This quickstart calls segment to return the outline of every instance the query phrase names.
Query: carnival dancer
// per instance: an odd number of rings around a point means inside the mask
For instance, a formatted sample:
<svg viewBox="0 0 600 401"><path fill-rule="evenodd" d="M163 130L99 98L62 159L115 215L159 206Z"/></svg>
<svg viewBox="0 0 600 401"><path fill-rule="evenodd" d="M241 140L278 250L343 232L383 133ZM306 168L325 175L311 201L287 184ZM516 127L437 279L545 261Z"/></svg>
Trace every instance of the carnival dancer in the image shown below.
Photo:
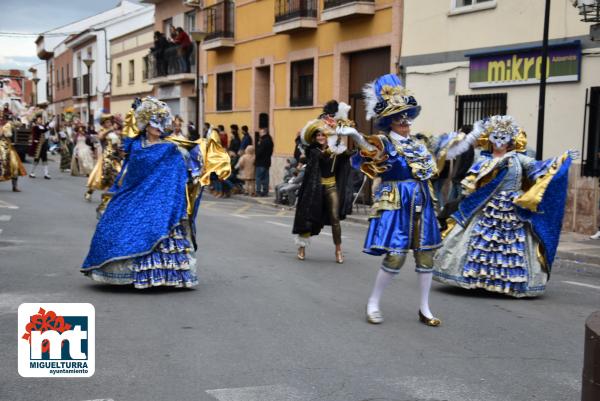
<svg viewBox="0 0 600 401"><path fill-rule="evenodd" d="M482 150L481 155L472 166L462 183L464 198L449 220L442 248L435 257L435 280L469 289L479 288L515 297L534 297L543 294L550 274L558 243L564 213L569 168L572 160L579 157L578 151L568 151L561 156L544 161L538 161L526 155L526 134L515 122L511 116L493 116L487 120L478 122L464 142L476 143Z"/></svg>
<svg viewBox="0 0 600 401"><path fill-rule="evenodd" d="M92 195L95 190L105 191L102 195L100 204L96 210L99 216L104 210L108 201L108 196L106 192L113 184L121 169L122 158L121 139L119 135L115 132L113 122L113 116L110 114L102 114L100 121L102 127L98 135L98 139L102 147L102 151L98 159L94 168L89 176L87 184L87 190L83 197L90 202Z"/></svg>
<svg viewBox="0 0 600 401"><path fill-rule="evenodd" d="M377 148L373 151L363 147L360 152L352 157L353 166L372 178L379 176L382 181L374 195L374 201L363 251L374 256L385 255L366 308L367 322L374 324L383 323L383 318L380 308L380 300L384 289L403 266L409 249L413 251L420 290L419 321L430 326L438 326L442 323L430 311L429 296L432 279L434 249L441 247L441 237L435 211L430 181L436 174L436 163L424 144L420 143L410 132L410 124L419 115L421 108L413 96L404 88L396 75L390 74L381 77L365 87L363 91L367 102L367 119L376 118L378 128L386 134L369 136L367 140Z"/></svg>
<svg viewBox="0 0 600 401"><path fill-rule="evenodd" d="M88 176L94 167L94 162L92 150L89 144L89 139L85 131L85 127L80 124L75 126L74 141L75 145L73 150L73 154L71 164L71 175L76 176Z"/></svg>
<svg viewBox="0 0 600 401"><path fill-rule="evenodd" d="M308 122L302 131L301 136L303 142L306 147L306 167L302 183L300 187L292 232L296 235L296 244L298 248L297 257L301 260L305 260L305 251L312 236L317 236L325 225L331 225L334 245L336 262L340 264L344 262L341 246L342 242L341 222L352 210L352 187L349 180L350 172L349 155L346 145L338 141L335 129L338 123L343 124L353 124L346 118L350 107L344 103L339 103L341 111L337 120L331 117L312 120ZM335 102L336 113L339 104Z"/></svg>
<svg viewBox="0 0 600 401"><path fill-rule="evenodd" d="M36 178L35 171L40 161L41 161L44 169L44 179L51 179L49 174L47 161L48 161L47 155L49 147L49 138L50 136L49 129L54 127L54 120L49 123L43 124L43 116L41 111L34 116L34 123L32 127L32 142L29 151L29 155L34 158L34 164L29 176L31 178Z"/></svg>
<svg viewBox="0 0 600 401"><path fill-rule="evenodd" d="M134 108L127 117L124 130L126 155L122 171L110 191L113 195L97 226L88 254L83 264L82 272L93 280L113 284L130 284L139 289L157 286L191 287L197 284L195 249L195 220L201 195L201 188L209 183L210 172L214 172L223 180L230 174L230 160L225 150L219 145L218 133L213 131L210 137L197 142L176 138L166 137L166 129L171 123L171 112L166 104L152 97L147 97L134 103Z"/></svg>
<svg viewBox="0 0 600 401"><path fill-rule="evenodd" d="M0 134L0 181L6 181L11 180L12 184L12 192L21 192L18 188L18 177L27 175L25 169L18 154L12 145L13 126L11 122L6 122L2 127Z"/></svg>
<svg viewBox="0 0 600 401"><path fill-rule="evenodd" d="M60 160L60 168L61 172L70 172L71 158L72 160L71 147L72 141L71 137L68 132L66 124L65 126L58 130L59 152L61 157Z"/></svg>

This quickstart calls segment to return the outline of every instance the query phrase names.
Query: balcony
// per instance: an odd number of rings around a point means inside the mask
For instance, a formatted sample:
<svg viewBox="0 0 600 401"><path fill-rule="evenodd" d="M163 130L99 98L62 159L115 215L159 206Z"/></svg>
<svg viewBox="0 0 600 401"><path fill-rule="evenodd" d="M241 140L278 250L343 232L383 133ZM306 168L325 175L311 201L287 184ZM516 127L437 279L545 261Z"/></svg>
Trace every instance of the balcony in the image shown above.
<svg viewBox="0 0 600 401"><path fill-rule="evenodd" d="M304 30L317 29L317 4L316 0L276 0L275 5L275 23L272 30L276 33L289 33Z"/></svg>
<svg viewBox="0 0 600 401"><path fill-rule="evenodd" d="M362 0L358 1L354 0L324 0L324 6L320 16L323 21L341 21L346 19L375 14L375 0Z"/></svg>
<svg viewBox="0 0 600 401"><path fill-rule="evenodd" d="M204 8L205 24L205 29L207 35L202 45L203 50L216 50L226 48L230 48L234 46L234 17L235 5L233 0L223 0L211 6Z"/></svg>
<svg viewBox="0 0 600 401"><path fill-rule="evenodd" d="M148 78L147 83L151 85L155 85L172 84L195 80L195 66L196 54L194 46L186 64L184 56L183 49L178 46L173 46L166 49L161 52L157 51L151 51L148 56Z"/></svg>

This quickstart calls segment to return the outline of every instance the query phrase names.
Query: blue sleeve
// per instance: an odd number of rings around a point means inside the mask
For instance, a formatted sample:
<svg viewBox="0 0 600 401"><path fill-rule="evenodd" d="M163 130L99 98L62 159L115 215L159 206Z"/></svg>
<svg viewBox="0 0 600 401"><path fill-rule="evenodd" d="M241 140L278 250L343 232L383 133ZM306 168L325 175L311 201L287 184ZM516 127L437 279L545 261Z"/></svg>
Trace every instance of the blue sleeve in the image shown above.
<svg viewBox="0 0 600 401"><path fill-rule="evenodd" d="M189 156L186 160L187 169L193 178L201 176L203 165L203 161L201 152L199 146L196 146L189 151Z"/></svg>

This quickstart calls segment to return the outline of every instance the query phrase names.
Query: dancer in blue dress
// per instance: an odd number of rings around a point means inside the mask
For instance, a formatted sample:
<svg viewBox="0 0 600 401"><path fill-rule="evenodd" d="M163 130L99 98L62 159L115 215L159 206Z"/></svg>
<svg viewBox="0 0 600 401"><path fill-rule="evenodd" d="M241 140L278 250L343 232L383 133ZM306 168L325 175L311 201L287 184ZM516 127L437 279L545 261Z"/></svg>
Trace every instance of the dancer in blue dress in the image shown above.
<svg viewBox="0 0 600 401"><path fill-rule="evenodd" d="M209 183L210 172L214 172L221 178L227 178L230 171L230 160L225 150L220 146L217 133L213 132L209 138L194 142L167 136L167 129L171 123L171 112L166 104L152 97L134 102L134 109L129 113L124 131L127 137L124 143L126 156L122 170L109 192L111 197L107 207L98 224L87 256L81 269L84 274L93 280L113 284L131 284L140 289L156 286L192 287L198 283L194 253L196 248L195 237L195 220L201 195L201 188Z"/></svg>
<svg viewBox="0 0 600 401"><path fill-rule="evenodd" d="M468 289L478 288L519 298L540 296L545 291L559 239L565 207L569 167L572 160L579 157L578 151L568 151L561 156L544 161L538 161L526 155L526 135L510 116L493 116L487 120L476 123L470 135L482 149L481 155L472 166L462 184L464 197L457 210L448 221L448 228L445 232L444 245L435 258L434 278L438 281Z"/></svg>
<svg viewBox="0 0 600 401"><path fill-rule="evenodd" d="M383 323L383 318L380 308L380 300L384 289L403 266L408 252L413 250L420 287L420 298L419 321L430 326L439 326L441 321L434 317L429 307L429 294L432 280L433 258L435 249L441 246L441 237L435 211L430 181L437 171L435 162L427 147L410 134L411 122L418 116L421 108L412 95L404 88L396 75L388 74L366 86L364 92L367 103L367 119L376 118L378 128L386 134L366 137L372 148L364 147L352 159L352 165L372 178L380 177L382 181L375 193L375 198L364 247L364 253L378 256L385 255L367 306L367 322L374 324Z"/></svg>

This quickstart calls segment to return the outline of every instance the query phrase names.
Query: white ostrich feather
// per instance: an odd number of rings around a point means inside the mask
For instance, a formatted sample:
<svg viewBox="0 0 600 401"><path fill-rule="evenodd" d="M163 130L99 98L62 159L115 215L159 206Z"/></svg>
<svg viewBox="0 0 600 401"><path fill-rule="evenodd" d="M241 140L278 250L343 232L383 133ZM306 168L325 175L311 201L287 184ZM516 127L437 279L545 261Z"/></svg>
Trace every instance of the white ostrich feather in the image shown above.
<svg viewBox="0 0 600 401"><path fill-rule="evenodd" d="M349 112L351 108L351 106L344 102L340 102L338 105L338 110L334 117L337 120L347 120L349 115Z"/></svg>
<svg viewBox="0 0 600 401"><path fill-rule="evenodd" d="M366 120L370 120L377 115L374 110L378 102L378 98L375 89L375 84L376 83L372 82L367 84L363 87L363 94L365 102L366 112L367 110L366 116Z"/></svg>
<svg viewBox="0 0 600 401"><path fill-rule="evenodd" d="M300 235L296 235L295 238L295 245L301 247L308 247L310 244L310 237L301 237Z"/></svg>

